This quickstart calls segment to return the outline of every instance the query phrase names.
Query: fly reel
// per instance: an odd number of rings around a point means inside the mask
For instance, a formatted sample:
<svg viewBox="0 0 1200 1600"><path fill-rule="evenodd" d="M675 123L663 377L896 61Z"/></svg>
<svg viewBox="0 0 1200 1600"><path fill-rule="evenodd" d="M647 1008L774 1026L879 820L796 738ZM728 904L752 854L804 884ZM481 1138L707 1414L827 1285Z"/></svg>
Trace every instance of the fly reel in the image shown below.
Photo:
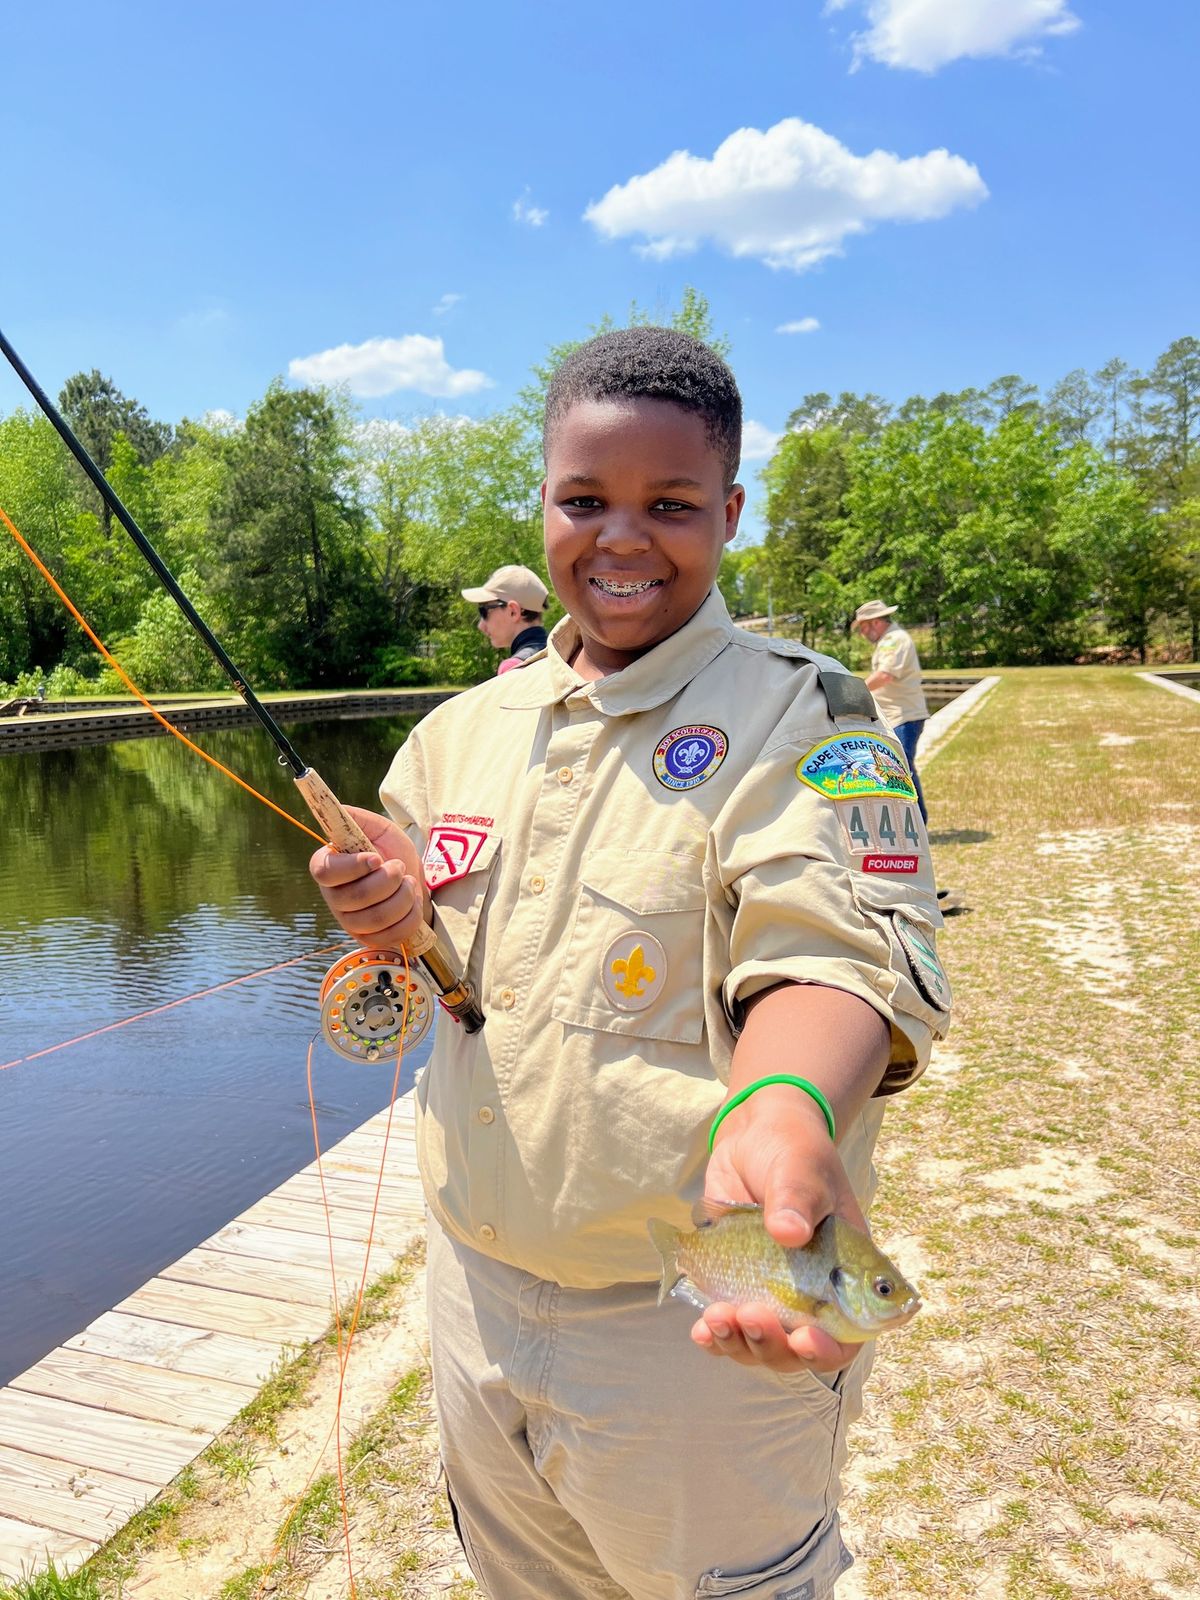
<svg viewBox="0 0 1200 1600"><path fill-rule="evenodd" d="M435 1015L433 990L418 968L410 966L406 976L404 959L395 951L370 949L356 951L340 959L327 973L321 987L320 1010L322 1033L334 1051L347 1060L373 1062L393 1060L402 1049L421 1042L432 1024Z"/></svg>

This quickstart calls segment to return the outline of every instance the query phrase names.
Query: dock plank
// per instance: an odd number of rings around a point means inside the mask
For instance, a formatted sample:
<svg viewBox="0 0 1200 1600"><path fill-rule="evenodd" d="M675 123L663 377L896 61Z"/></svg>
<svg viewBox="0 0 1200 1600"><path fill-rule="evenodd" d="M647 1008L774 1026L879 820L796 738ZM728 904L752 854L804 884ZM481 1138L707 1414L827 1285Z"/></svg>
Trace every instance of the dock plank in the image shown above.
<svg viewBox="0 0 1200 1600"><path fill-rule="evenodd" d="M248 1225L240 1221L228 1225L202 1243L200 1247L261 1261L285 1261L322 1268L329 1277L330 1246L328 1239L300 1231ZM333 1246L334 1262L338 1273L360 1274L367 1254L365 1243L335 1239ZM378 1268L390 1264L391 1256L376 1244L371 1251L371 1263Z"/></svg>
<svg viewBox="0 0 1200 1600"><path fill-rule="evenodd" d="M322 1333L332 1317L328 1308L314 1307L187 1284L181 1284L159 1277L149 1282L113 1309L196 1327L207 1327L219 1332L239 1332L254 1338L287 1342L306 1342Z"/></svg>
<svg viewBox="0 0 1200 1600"><path fill-rule="evenodd" d="M93 1548L91 1542L73 1535L19 1521L0 1514L0 1575L7 1580L14 1580L31 1575L54 1562L60 1570L83 1559Z"/></svg>
<svg viewBox="0 0 1200 1600"><path fill-rule="evenodd" d="M94 1469L87 1469L6 1446L0 1446L0 1500L6 1513L19 1520L92 1540L103 1540L144 1505L152 1492L144 1482Z"/></svg>
<svg viewBox="0 0 1200 1600"><path fill-rule="evenodd" d="M224 1377L256 1387L265 1382L289 1349L275 1340L263 1340L113 1311L103 1314L61 1348L95 1353L152 1365L164 1370L205 1377Z"/></svg>
<svg viewBox="0 0 1200 1600"><path fill-rule="evenodd" d="M279 1260L264 1263L200 1246L160 1273L163 1279L222 1289L316 1307L325 1306L331 1318L334 1310L334 1289L327 1261L323 1267ZM338 1270L338 1293L342 1298L356 1286L351 1273Z"/></svg>
<svg viewBox="0 0 1200 1600"><path fill-rule="evenodd" d="M0 1392L0 1443L89 1469L106 1471L161 1487L179 1472L207 1442L193 1430L160 1422L143 1420L50 1397L24 1394L9 1386Z"/></svg>
<svg viewBox="0 0 1200 1600"><path fill-rule="evenodd" d="M58 1348L13 1381L11 1388L22 1392L51 1396L104 1410L210 1432L220 1431L257 1394L257 1387L220 1378L190 1375L90 1352Z"/></svg>

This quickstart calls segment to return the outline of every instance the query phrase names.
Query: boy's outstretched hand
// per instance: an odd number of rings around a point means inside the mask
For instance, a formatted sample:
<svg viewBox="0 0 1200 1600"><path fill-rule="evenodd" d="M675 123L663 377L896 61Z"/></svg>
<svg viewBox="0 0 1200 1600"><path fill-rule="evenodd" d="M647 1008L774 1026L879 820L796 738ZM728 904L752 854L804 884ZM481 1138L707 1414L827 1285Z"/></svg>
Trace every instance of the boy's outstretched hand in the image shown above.
<svg viewBox="0 0 1200 1600"><path fill-rule="evenodd" d="M309 869L329 908L345 931L365 945L395 950L409 941L424 923L430 922L428 894L417 849L404 831L387 817L352 805L345 808L363 830L374 847L371 853L340 852L324 845L310 858Z"/></svg>
<svg viewBox="0 0 1200 1600"><path fill-rule="evenodd" d="M762 1204L766 1229L784 1247L803 1247L826 1215L841 1214L865 1233L869 1230L819 1106L806 1092L791 1085L769 1085L757 1090L722 1119L706 1173L705 1196L716 1201ZM767 993L751 1009L735 1054L736 1082L743 1085L777 1071L796 1072L818 1081L836 1107L838 1126L847 1127L877 1085L887 1058L887 1029L875 1012L858 998L834 989L789 984ZM695 1344L746 1365L765 1365L779 1371L833 1371L848 1365L862 1346L843 1343L819 1327L800 1327L789 1333L769 1305L717 1303L708 1307L691 1330ZM813 1065L795 1064L798 1039Z"/></svg>

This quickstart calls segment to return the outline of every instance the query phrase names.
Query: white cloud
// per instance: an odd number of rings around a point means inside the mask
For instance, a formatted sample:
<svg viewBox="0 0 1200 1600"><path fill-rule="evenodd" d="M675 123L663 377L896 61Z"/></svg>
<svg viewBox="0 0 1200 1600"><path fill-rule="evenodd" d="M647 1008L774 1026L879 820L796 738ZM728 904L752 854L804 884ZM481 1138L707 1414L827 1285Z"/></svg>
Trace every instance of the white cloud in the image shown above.
<svg viewBox="0 0 1200 1600"><path fill-rule="evenodd" d="M768 459L773 453L782 435L771 430L762 423L748 419L743 422L742 449L742 462Z"/></svg>
<svg viewBox="0 0 1200 1600"><path fill-rule="evenodd" d="M225 408L210 408L200 418L201 425L213 431L224 434L239 431L244 427L244 419L239 418L231 411Z"/></svg>
<svg viewBox="0 0 1200 1600"><path fill-rule="evenodd" d="M525 223L534 228L539 228L545 224L549 216L549 211L531 204L530 191L527 186L522 195L512 203L512 213L514 220Z"/></svg>
<svg viewBox="0 0 1200 1600"><path fill-rule="evenodd" d="M289 362L289 375L296 381L336 386L344 383L354 394L375 397L408 388L434 397L458 397L493 385L484 372L468 369L453 369L446 360L442 338L409 333L399 338L374 338L354 346L346 344Z"/></svg>
<svg viewBox="0 0 1200 1600"><path fill-rule="evenodd" d="M462 294L453 292L448 292L443 294L433 308L433 315L440 316L445 314L464 298Z"/></svg>
<svg viewBox="0 0 1200 1600"><path fill-rule="evenodd" d="M819 330L821 325L818 319L812 316L807 316L797 320L787 322L776 327L775 332L779 334L795 335L812 333Z"/></svg>
<svg viewBox="0 0 1200 1600"><path fill-rule="evenodd" d="M797 118L787 118L765 131L745 127L728 136L709 159L678 150L657 167L614 187L583 214L605 237L647 236L642 252L661 259L693 250L708 239L735 256L757 258L773 268L802 271L841 251L844 239L883 221L910 222L938 219L959 206L978 204L988 193L976 166L942 149L903 159L881 149L859 157L828 133Z"/></svg>
<svg viewBox="0 0 1200 1600"><path fill-rule="evenodd" d="M867 0L868 29L853 36L855 68L868 58L890 67L905 68L931 73L957 58L1040 54L1039 40L1075 32L1081 24L1065 0ZM848 0L837 0L826 9L842 9Z"/></svg>

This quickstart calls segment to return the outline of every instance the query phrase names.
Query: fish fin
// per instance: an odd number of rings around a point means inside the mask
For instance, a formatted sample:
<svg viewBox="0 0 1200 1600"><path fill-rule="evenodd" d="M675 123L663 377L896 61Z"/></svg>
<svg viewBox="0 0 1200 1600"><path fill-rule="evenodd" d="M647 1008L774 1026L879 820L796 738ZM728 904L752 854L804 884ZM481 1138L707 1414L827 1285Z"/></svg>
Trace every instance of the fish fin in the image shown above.
<svg viewBox="0 0 1200 1600"><path fill-rule="evenodd" d="M662 1219L650 1218L647 1224L649 1235L662 1260L662 1272L657 1304L661 1305L685 1276L678 1264L679 1230Z"/></svg>
<svg viewBox="0 0 1200 1600"><path fill-rule="evenodd" d="M697 1201L692 1211L692 1220L695 1227L700 1228L713 1225L727 1215L739 1213L761 1213L762 1206L749 1202L732 1202L709 1197L704 1197Z"/></svg>

